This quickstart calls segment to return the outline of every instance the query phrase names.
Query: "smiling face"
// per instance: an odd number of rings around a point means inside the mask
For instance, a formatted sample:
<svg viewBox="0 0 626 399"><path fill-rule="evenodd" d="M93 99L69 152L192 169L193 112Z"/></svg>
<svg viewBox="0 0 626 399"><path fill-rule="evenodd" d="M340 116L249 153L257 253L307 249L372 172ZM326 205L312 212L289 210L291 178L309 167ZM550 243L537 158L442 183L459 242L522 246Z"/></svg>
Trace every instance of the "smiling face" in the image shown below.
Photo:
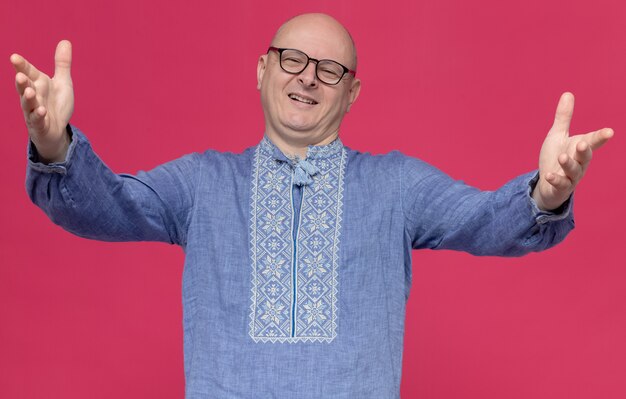
<svg viewBox="0 0 626 399"><path fill-rule="evenodd" d="M284 152L304 156L307 145L321 145L329 143L337 137L341 121L351 105L357 98L360 88L360 81L351 74L346 74L337 85L327 85L318 80L315 73L316 64L312 61L300 74L291 74L284 71L280 66L279 52L271 51L259 58L257 70L258 83L265 119L266 135ZM335 20L325 14L306 14L291 19L280 28L272 42L272 47L297 49L316 59L330 59L338 62L352 70L356 70L356 58L353 43L347 31Z"/></svg>

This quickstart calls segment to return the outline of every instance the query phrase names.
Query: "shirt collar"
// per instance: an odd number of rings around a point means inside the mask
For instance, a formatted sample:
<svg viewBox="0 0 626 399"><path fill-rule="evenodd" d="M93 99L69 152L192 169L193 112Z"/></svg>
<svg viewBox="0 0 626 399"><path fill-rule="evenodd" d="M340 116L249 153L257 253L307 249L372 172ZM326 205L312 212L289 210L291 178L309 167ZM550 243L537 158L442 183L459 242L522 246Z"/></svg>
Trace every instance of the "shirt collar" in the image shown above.
<svg viewBox="0 0 626 399"><path fill-rule="evenodd" d="M339 137L338 137L330 143L325 145L313 146L308 146L305 160L332 158L340 155L343 148L343 144ZM287 157L265 134L259 145L261 151L266 155L271 157L276 160L293 163L298 161L297 157L294 159Z"/></svg>

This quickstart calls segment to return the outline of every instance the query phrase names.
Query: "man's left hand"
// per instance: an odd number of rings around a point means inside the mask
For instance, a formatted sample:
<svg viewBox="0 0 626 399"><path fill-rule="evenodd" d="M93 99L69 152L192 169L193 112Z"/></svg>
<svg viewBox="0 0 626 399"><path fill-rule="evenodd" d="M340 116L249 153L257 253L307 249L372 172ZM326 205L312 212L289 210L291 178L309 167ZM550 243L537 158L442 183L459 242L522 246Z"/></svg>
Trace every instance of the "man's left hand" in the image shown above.
<svg viewBox="0 0 626 399"><path fill-rule="evenodd" d="M569 197L584 175L592 158L592 152L604 145L613 135L613 129L605 128L585 134L570 136L569 129L574 107L574 95L566 92L561 97L558 104L554 123L547 136L542 146L539 159L539 180L531 195L541 210L554 210L563 204Z"/></svg>

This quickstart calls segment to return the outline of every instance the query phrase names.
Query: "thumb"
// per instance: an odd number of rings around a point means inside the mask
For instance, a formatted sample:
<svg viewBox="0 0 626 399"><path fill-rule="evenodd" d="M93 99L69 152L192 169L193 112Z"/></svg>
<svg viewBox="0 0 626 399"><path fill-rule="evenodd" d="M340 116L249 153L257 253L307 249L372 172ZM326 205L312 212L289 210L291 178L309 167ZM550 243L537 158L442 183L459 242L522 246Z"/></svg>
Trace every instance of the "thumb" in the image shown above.
<svg viewBox="0 0 626 399"><path fill-rule="evenodd" d="M58 43L56 48L55 55L55 76L62 79L71 80L70 72L72 57L72 47L71 43L67 40L63 40Z"/></svg>
<svg viewBox="0 0 626 399"><path fill-rule="evenodd" d="M560 132L569 132L570 124L572 119L574 108L574 97L572 93L566 92L561 95L557 108L554 122L551 131Z"/></svg>

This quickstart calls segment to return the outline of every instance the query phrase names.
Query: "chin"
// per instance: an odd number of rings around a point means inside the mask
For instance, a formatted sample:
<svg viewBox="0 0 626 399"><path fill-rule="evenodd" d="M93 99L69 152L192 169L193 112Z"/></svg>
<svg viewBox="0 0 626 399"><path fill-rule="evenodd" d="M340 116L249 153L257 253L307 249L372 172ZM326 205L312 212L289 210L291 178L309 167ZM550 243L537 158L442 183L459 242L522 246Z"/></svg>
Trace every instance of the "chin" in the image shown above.
<svg viewBox="0 0 626 399"><path fill-rule="evenodd" d="M295 120L284 124L284 125L287 129L292 130L299 133L307 133L311 132L314 128L315 124L309 121Z"/></svg>
<svg viewBox="0 0 626 399"><path fill-rule="evenodd" d="M284 132L286 138L287 137L295 142L301 143L305 143L308 145L310 142L315 141L316 133L310 129L300 128L293 126L287 126L287 130L286 128Z"/></svg>

